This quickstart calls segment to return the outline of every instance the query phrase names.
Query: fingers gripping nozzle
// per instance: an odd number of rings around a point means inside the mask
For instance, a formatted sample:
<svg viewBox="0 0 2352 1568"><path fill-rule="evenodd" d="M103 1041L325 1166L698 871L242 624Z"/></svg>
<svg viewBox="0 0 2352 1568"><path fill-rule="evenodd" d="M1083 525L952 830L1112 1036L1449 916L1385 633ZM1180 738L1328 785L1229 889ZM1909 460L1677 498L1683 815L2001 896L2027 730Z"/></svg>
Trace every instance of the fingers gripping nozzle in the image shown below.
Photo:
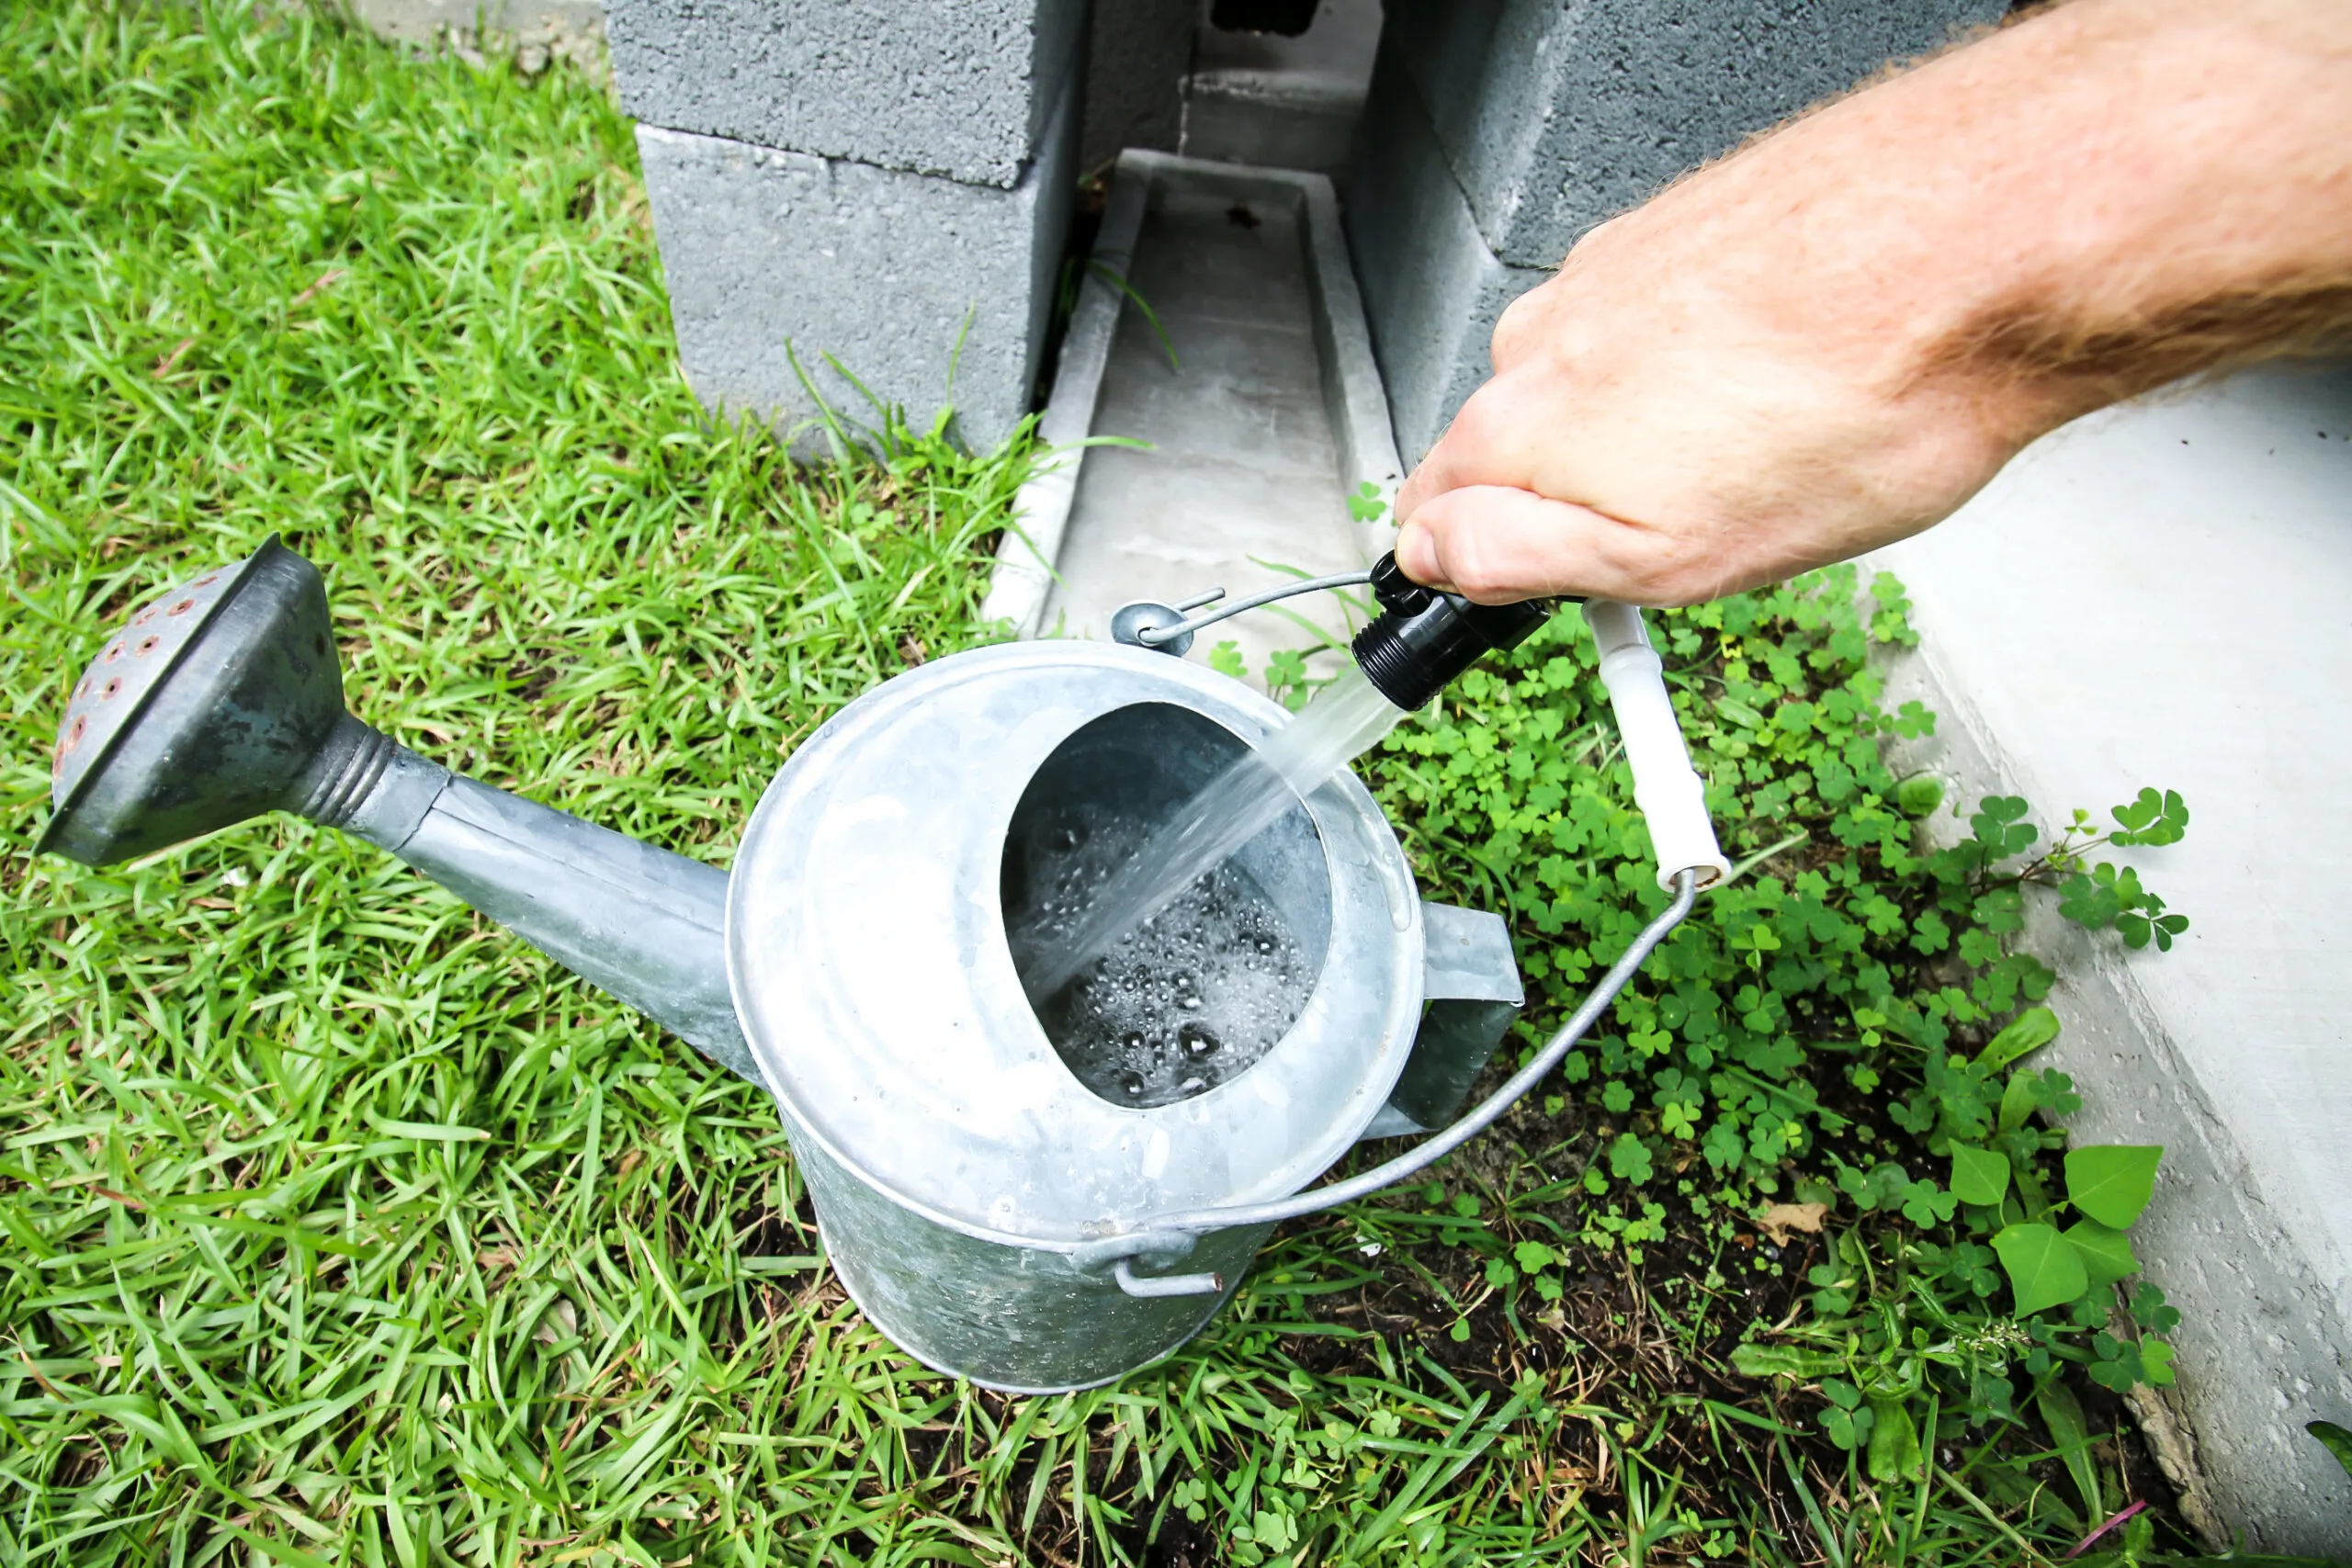
<svg viewBox="0 0 2352 1568"><path fill-rule="evenodd" d="M1707 816L1703 784L1690 761L1662 672L1637 606L1597 600L1584 605L1634 780L1636 802L1646 819L1659 863L1659 885L1671 887L1679 873L1691 870L1700 891L1716 885L1731 873ZM1549 617L1556 604L1546 599L1490 607L1424 586L1407 578L1390 553L1373 569L1370 581L1382 613L1355 637L1351 651L1368 679L1395 706L1408 711L1419 709L1483 655L1516 648Z"/></svg>
<svg viewBox="0 0 2352 1568"><path fill-rule="evenodd" d="M1406 576L1391 554L1384 555L1372 570L1370 583L1383 613L1357 634L1351 649L1368 680L1398 709L1419 710L1481 656L1518 646L1551 615L1555 604L1546 599L1489 607L1423 586Z"/></svg>

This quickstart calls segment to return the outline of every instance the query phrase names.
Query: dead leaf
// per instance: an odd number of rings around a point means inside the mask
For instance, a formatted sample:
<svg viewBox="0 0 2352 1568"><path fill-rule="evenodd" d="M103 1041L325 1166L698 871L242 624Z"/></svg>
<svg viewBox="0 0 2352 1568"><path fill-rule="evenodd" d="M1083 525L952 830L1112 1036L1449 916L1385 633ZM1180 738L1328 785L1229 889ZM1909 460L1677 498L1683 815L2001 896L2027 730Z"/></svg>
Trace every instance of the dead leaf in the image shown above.
<svg viewBox="0 0 2352 1568"><path fill-rule="evenodd" d="M153 367L151 374L158 378L168 376L177 366L181 359L197 342L197 338L190 336L184 339L165 355L160 358Z"/></svg>
<svg viewBox="0 0 2352 1568"><path fill-rule="evenodd" d="M1829 1206L1825 1203L1777 1203L1770 1205L1755 1217L1755 1222L1774 1246L1786 1246L1792 1232L1819 1235Z"/></svg>
<svg viewBox="0 0 2352 1568"><path fill-rule="evenodd" d="M334 268L324 274L313 283L298 293L290 301L288 308L288 311L298 309L346 275L346 269Z"/></svg>

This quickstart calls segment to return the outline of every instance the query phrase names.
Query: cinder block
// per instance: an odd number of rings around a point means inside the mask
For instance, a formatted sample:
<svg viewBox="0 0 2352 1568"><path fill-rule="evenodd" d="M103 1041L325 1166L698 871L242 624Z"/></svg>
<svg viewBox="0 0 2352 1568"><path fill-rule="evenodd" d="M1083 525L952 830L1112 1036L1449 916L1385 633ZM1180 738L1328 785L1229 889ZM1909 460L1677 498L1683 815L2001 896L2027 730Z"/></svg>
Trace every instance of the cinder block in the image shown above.
<svg viewBox="0 0 2352 1568"><path fill-rule="evenodd" d="M1083 173L1102 169L1126 147L1175 152L1182 133L1182 82L1191 55L1196 6L1192 0L1097 0L1091 20L1079 167Z"/></svg>
<svg viewBox="0 0 2352 1568"><path fill-rule="evenodd" d="M1027 175L1011 190L640 125L639 141L684 374L707 404L733 413L755 412L805 452L822 452L824 438L805 426L820 413L803 373L833 411L853 424L871 424L875 412L865 394L826 363L829 355L878 400L903 407L919 426L952 404L961 437L982 450L1001 441L1028 409L1048 319L1072 186L1076 91L1066 89Z"/></svg>
<svg viewBox="0 0 2352 1568"><path fill-rule="evenodd" d="M622 107L643 124L1012 190L1045 144L1057 97L1078 67L1086 20L1086 0L996 0L982 6L950 0L610 0L607 28Z"/></svg>
<svg viewBox="0 0 2352 1568"><path fill-rule="evenodd" d="M1508 303L1551 275L1547 269L1508 265L1491 253L1391 46L1384 45L1374 70L1370 104L1362 124L1344 223L1376 355L1385 383L1398 454L1409 468L1437 439L1464 400L1491 374L1490 340L1496 323Z"/></svg>
<svg viewBox="0 0 2352 1568"><path fill-rule="evenodd" d="M1889 62L1909 59L2001 18L2008 0L1387 0L1385 38L1404 65L1491 252L1510 265L1555 266L1580 234L1751 135L1858 83Z"/></svg>

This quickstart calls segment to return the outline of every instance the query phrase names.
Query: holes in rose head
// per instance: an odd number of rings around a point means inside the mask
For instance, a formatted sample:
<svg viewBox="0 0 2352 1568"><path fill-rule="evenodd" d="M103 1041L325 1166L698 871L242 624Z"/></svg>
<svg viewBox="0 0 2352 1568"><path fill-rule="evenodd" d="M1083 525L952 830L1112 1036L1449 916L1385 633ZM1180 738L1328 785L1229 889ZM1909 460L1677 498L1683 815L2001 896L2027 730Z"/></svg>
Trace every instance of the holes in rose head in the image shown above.
<svg viewBox="0 0 2352 1568"><path fill-rule="evenodd" d="M205 576L192 584L192 588L200 590L209 587L218 581L219 574L215 572Z"/></svg>
<svg viewBox="0 0 2352 1568"><path fill-rule="evenodd" d="M192 598L184 598L175 604L165 613L169 615L175 617L185 614L195 606L196 601Z"/></svg>
<svg viewBox="0 0 2352 1568"><path fill-rule="evenodd" d="M115 677L108 680L99 693L99 700L104 701L113 699L119 692L123 683L120 677Z"/></svg>
<svg viewBox="0 0 2352 1568"><path fill-rule="evenodd" d="M87 722L86 716L77 716L65 732L60 746L61 754L70 754L78 748L85 733Z"/></svg>
<svg viewBox="0 0 2352 1568"><path fill-rule="evenodd" d="M153 651L160 644L162 640L160 637L151 635L137 644L133 649L133 658L145 657Z"/></svg>
<svg viewBox="0 0 2352 1568"><path fill-rule="evenodd" d="M124 653L124 645L119 641L107 647L103 656L103 661L109 663L117 661Z"/></svg>

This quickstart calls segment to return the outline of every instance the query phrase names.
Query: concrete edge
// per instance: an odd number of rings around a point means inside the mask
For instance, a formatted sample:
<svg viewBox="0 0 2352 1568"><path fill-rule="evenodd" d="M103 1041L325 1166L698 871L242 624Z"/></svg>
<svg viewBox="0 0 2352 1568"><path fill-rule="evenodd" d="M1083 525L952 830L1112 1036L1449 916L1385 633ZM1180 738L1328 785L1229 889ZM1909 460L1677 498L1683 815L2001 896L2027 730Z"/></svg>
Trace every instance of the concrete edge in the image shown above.
<svg viewBox="0 0 2352 1568"><path fill-rule="evenodd" d="M1352 497L1367 483L1375 487L1383 507L1380 520L1363 525L1368 560L1385 552L1394 542L1393 505L1403 472L1384 386L1374 353L1369 327L1340 221L1336 192L1328 177L1311 175L1304 214L1316 311L1314 325L1330 420L1341 449L1341 488Z"/></svg>
<svg viewBox="0 0 2352 1568"><path fill-rule="evenodd" d="M2181 1349L2178 1381L2167 1391L2136 1389L2135 1409L2153 1403L2182 1427L2164 1458L2196 1468L2173 1479L2207 1545L2220 1548L2218 1522L2242 1532L2261 1550L2342 1553L2352 1541L2352 1523L2321 1521L2312 1506L2341 1487L2341 1472L2301 1427L2316 1407L2297 1411L2334 1373L2340 1385L2352 1331L2331 1309L2331 1294L2266 1206L2252 1164L2132 975L2122 951L2058 917L2052 899L2029 899L2024 943L2060 976L2048 999L2064 1029L2041 1063L2067 1072L2083 1094L2083 1110L2066 1121L2074 1143L2162 1142L2165 1151L2153 1203L2132 1231L2145 1278L2161 1287L2184 1317L2170 1337ZM1927 822L1939 848L1965 835L1958 821L1985 794L2024 796L2043 830L2072 803L2041 799L2006 759L1985 719L1937 652L1933 609L1914 604L1919 647L1877 657L1889 708L1916 697L1938 716L1933 736L1890 744L1887 761L1899 773L1933 772L1947 784L1947 801ZM1902 573L1903 562L1865 558L1864 568Z"/></svg>
<svg viewBox="0 0 2352 1568"><path fill-rule="evenodd" d="M1137 240L1148 197L1148 176L1128 167L1126 152L1114 174L1105 212L1057 358L1054 389L1038 425L1038 441L1046 449L1035 469L1016 493L980 613L983 621L1010 621L1016 637L1033 637L1051 589L1091 428L1100 389L1125 303L1124 292L1104 269L1123 277Z"/></svg>
<svg viewBox="0 0 2352 1568"><path fill-rule="evenodd" d="M1150 194L1165 185L1247 197L1276 188L1295 197L1299 239L1308 261L1314 333L1327 411L1340 454L1340 482L1350 495L1370 481L1391 506L1402 474L1386 400L1329 178L1317 173L1210 162L1132 147L1122 152L1114 169L1108 206L1090 259L1123 277L1133 257ZM1039 440L1049 450L1017 493L980 612L983 621L1008 620L1020 638L1037 636L1085 459L1102 377L1126 300L1119 286L1090 265L1060 352L1053 392L1039 424ZM1393 545L1395 527L1385 511L1382 522L1354 525L1367 563Z"/></svg>

